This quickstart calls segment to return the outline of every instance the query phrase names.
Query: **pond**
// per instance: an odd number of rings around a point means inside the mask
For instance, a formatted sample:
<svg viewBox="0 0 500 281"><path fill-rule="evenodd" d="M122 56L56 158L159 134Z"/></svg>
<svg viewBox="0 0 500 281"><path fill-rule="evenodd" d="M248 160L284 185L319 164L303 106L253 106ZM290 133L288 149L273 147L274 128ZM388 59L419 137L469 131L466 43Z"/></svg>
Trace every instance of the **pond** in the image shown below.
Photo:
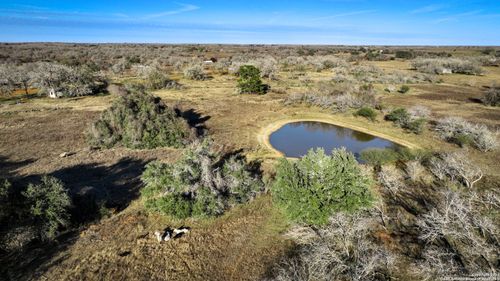
<svg viewBox="0 0 500 281"><path fill-rule="evenodd" d="M359 161L359 153L365 149L376 148L389 148L396 149L402 146L382 138L377 137L351 129L326 123L309 121L288 123L270 135L270 142L273 147L288 157L300 157L305 155L312 148L323 148L329 155L333 149L343 147L352 152Z"/></svg>

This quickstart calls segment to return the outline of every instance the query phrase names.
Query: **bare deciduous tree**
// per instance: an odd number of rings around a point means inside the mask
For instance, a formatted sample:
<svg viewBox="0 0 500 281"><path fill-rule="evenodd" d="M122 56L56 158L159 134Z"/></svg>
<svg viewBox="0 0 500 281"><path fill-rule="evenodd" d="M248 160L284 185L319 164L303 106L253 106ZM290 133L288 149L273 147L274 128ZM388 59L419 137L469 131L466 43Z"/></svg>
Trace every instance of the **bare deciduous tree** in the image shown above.
<svg viewBox="0 0 500 281"><path fill-rule="evenodd" d="M498 133L494 131L490 131L485 125L477 124L473 124L459 117L448 117L439 120L435 128L442 138L449 141L456 142L457 140L465 138L469 141L478 149L485 152L493 150L498 146L497 137Z"/></svg>
<svg viewBox="0 0 500 281"><path fill-rule="evenodd" d="M38 87L44 92L49 93L61 92L64 96L80 96L93 94L105 85L104 78L99 73L95 73L87 67L75 68L53 63L39 62L33 72L33 79Z"/></svg>
<svg viewBox="0 0 500 281"><path fill-rule="evenodd" d="M442 153L437 157L433 158L430 162L430 170L438 179L443 180L447 178L454 181L464 184L467 188L472 188L474 184L478 182L483 177L483 173L479 167L470 161L465 152L461 151L457 152Z"/></svg>
<svg viewBox="0 0 500 281"><path fill-rule="evenodd" d="M425 172L425 168L419 161L415 160L411 161L409 161L405 163L405 168L404 170L406 174L409 179L415 182L422 178L422 177Z"/></svg>
<svg viewBox="0 0 500 281"><path fill-rule="evenodd" d="M412 119L423 118L427 118L430 116L431 112L431 111L428 107L420 105L416 105L408 109L408 113L409 113Z"/></svg>
<svg viewBox="0 0 500 281"><path fill-rule="evenodd" d="M373 223L377 221L376 217L373 213L368 216L358 214L348 215L339 213L330 218L330 223L327 227L317 230L317 237L304 241L297 254L294 258L285 260L276 270L275 280L378 280L383 279L388 275L395 260L393 255L371 240L370 233ZM304 233L303 228L297 233Z"/></svg>
<svg viewBox="0 0 500 281"><path fill-rule="evenodd" d="M417 223L421 232L420 238L425 245L424 256L425 261L422 270L430 275L441 274L445 273L450 274L450 270L461 268L469 272L495 271L499 256L498 250L499 244L499 227L482 214L472 198L476 197L475 193L468 193L461 196L456 192L448 190L442 193L443 198L438 206L429 212L420 216Z"/></svg>
<svg viewBox="0 0 500 281"><path fill-rule="evenodd" d="M11 70L10 70L8 65L4 64L0 66L0 94L3 95L10 95L15 89L15 85Z"/></svg>

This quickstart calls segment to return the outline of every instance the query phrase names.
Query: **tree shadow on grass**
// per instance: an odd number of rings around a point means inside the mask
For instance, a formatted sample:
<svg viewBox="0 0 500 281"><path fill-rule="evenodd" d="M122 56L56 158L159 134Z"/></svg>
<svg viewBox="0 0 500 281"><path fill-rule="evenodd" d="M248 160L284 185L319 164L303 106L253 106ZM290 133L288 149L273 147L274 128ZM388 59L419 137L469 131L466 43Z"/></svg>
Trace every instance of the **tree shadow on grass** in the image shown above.
<svg viewBox="0 0 500 281"><path fill-rule="evenodd" d="M140 178L146 163L142 160L129 158L123 158L115 164L108 166L96 163L78 165L61 169L49 174L63 181L71 194L73 205L71 212L71 226L53 241L49 242L32 241L21 249L11 252L0 252L0 280L27 280L36 279L47 269L63 260L64 256L55 257L77 241L81 230L84 225L101 217L101 211L103 206L119 211L127 207L133 199L138 198L142 184ZM35 175L27 177L10 178L14 183L24 188L29 183L35 183L39 181L42 175Z"/></svg>
<svg viewBox="0 0 500 281"><path fill-rule="evenodd" d="M207 128L205 124L205 122L209 120L212 117L208 116L204 116L200 113L195 110L196 109L191 109L184 111L182 111L178 109L176 109L178 115L185 119L191 127L195 128L196 132L198 136L204 136L206 132Z"/></svg>
<svg viewBox="0 0 500 281"><path fill-rule="evenodd" d="M20 168L24 166L28 165L36 161L32 159L30 159L19 161L11 161L7 159L9 158L2 156L0 156L0 178L3 178L8 179L14 177L16 173L15 171Z"/></svg>
<svg viewBox="0 0 500 281"><path fill-rule="evenodd" d="M298 274L298 276L305 278L304 274L305 272L298 258L299 256L301 247L297 244L290 242L282 254L278 255L269 261L268 261L266 269L261 277L261 280L274 280L278 275L281 270L290 270L288 265L292 264L296 266L294 272Z"/></svg>
<svg viewBox="0 0 500 281"><path fill-rule="evenodd" d="M6 104L15 105L13 104L23 103L29 100L43 98L43 96L37 93L31 93L27 95L23 93L23 94L12 95L8 96L0 97L0 104L4 103Z"/></svg>
<svg viewBox="0 0 500 281"><path fill-rule="evenodd" d="M469 96L468 101L469 101L473 103L482 104L483 104L483 102L480 98L470 97Z"/></svg>
<svg viewBox="0 0 500 281"><path fill-rule="evenodd" d="M95 163L78 165L62 169L54 172L49 175L57 178L64 182L66 187L70 190L72 196L84 196L91 195L99 200L105 200L107 207L120 211L127 207L130 202L138 197L141 184L140 176L143 172L146 161L129 158L122 158L115 164L108 166Z"/></svg>

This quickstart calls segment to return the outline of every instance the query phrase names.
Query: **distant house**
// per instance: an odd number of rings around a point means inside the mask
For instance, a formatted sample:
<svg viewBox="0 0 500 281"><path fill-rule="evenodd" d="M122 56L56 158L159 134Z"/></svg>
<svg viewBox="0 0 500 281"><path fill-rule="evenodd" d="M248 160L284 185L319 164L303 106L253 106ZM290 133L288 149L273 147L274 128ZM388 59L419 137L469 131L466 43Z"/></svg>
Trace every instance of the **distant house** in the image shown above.
<svg viewBox="0 0 500 281"><path fill-rule="evenodd" d="M204 64L209 65L210 65L217 62L217 58L213 57L208 60L206 60L205 59Z"/></svg>
<svg viewBox="0 0 500 281"><path fill-rule="evenodd" d="M449 68L443 68L441 69L439 74L452 74L452 70Z"/></svg>
<svg viewBox="0 0 500 281"><path fill-rule="evenodd" d="M49 98L61 98L63 97L63 93L55 90L56 89L52 88L50 89L48 94Z"/></svg>

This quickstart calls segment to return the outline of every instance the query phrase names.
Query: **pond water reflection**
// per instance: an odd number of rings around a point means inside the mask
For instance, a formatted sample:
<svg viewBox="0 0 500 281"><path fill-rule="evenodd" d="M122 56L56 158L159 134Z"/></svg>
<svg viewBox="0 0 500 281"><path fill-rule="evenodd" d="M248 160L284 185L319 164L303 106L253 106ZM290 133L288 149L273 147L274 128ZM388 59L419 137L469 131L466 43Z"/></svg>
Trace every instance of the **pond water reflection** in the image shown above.
<svg viewBox="0 0 500 281"><path fill-rule="evenodd" d="M288 123L270 135L270 142L273 147L288 157L300 157L304 155L312 148L323 148L328 155L334 148L344 147L353 153L359 160L359 153L365 149L374 148L391 148L396 149L402 147L390 141L368 134L350 129L326 123L309 121Z"/></svg>

